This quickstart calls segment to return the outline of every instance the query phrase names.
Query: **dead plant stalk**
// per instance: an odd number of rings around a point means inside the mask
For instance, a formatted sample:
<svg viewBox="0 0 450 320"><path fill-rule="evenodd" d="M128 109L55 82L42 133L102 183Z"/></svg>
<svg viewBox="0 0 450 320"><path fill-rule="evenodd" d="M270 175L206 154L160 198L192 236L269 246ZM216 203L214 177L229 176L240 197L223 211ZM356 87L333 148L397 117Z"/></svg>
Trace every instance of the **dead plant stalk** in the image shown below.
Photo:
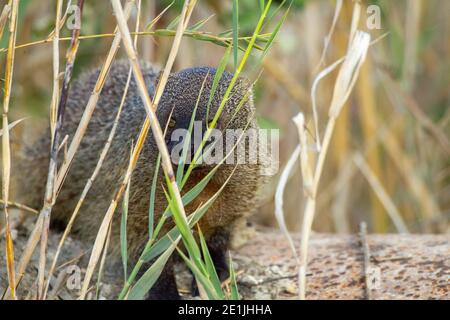
<svg viewBox="0 0 450 320"><path fill-rule="evenodd" d="M56 193L55 197L57 197L57 190L59 190L65 176L65 173L70 167L69 159L73 158L74 154L80 143L95 107L98 99L98 95L102 88L110 66L120 43L120 38L118 40L114 40L106 61L101 71L94 91L91 96L87 106L83 114L82 120L79 125L69 148L70 153L66 153L63 163L61 165L57 176L55 187ZM41 235L42 222L43 218L40 214L37 221L36 220L35 226L28 240L19 262L17 270L18 282L21 279L29 262ZM135 0L130 0L126 7L127 16L129 14L132 8L132 3ZM120 37L119 33L117 33L115 37ZM61 180L57 178L62 176ZM65 239L64 234L62 239ZM80 40L81 36L77 38Z"/></svg>
<svg viewBox="0 0 450 320"><path fill-rule="evenodd" d="M316 164L314 169L311 168L302 170L310 170L314 173L311 186L306 194L307 200L304 212L302 228L300 257L299 274L299 295L300 299L305 299L306 293L306 274L309 237L315 213L317 192L327 153L333 134L336 121L356 81L359 70L366 57L367 51L370 44L370 35L360 31L354 31L353 26L349 43L349 48L337 78L329 111L329 117ZM355 11L360 10L356 5ZM355 14L356 18L359 15Z"/></svg>
<svg viewBox="0 0 450 320"><path fill-rule="evenodd" d="M12 80L15 54L15 47L17 31L17 21L19 1L17 0L10 0L9 5L11 8L9 34L9 40L5 71L5 81L3 105L3 112L2 119L4 131L2 137L2 162L3 166L2 171L2 195L4 203L4 211L6 223L5 229L6 239L6 256L8 279L11 298L16 299L16 291L15 293L16 280L14 266L14 247L11 234L10 219L8 210L9 194L11 170L11 156L8 118L9 106L11 95Z"/></svg>
<svg viewBox="0 0 450 320"><path fill-rule="evenodd" d="M41 241L38 274L38 298L42 300L44 291L44 285L46 258L46 254L49 228L51 211L55 201L55 179L57 171L57 164L58 152L64 113L68 96L68 93L72 76L73 67L78 49L79 43L78 39L80 32L80 28L74 27L72 34L72 40L68 51L63 83L61 94L56 112L56 121L52 138L49 166L45 193L44 204L40 214L43 218L43 226L41 234ZM78 6L81 14L83 7L84 0L78 0Z"/></svg>
<svg viewBox="0 0 450 320"><path fill-rule="evenodd" d="M175 180L170 158L164 139L163 134L155 113L159 100L162 95L174 62L184 31L186 28L196 1L185 1L171 50L165 67L157 87L153 103L148 94L147 90L139 64L136 52L133 46L131 37L120 1L118 0L111 0L114 12L122 37L122 41L126 50L140 94L147 112L147 117L141 130L135 146L133 150L130 163L120 186L105 215L96 238L81 290L80 299L85 299L94 270L100 258L101 252L106 240L108 226L130 179L138 159L151 124L152 131L154 135L159 150L161 154L163 170L170 180L176 196L176 203L186 220L186 217L179 190Z"/></svg>

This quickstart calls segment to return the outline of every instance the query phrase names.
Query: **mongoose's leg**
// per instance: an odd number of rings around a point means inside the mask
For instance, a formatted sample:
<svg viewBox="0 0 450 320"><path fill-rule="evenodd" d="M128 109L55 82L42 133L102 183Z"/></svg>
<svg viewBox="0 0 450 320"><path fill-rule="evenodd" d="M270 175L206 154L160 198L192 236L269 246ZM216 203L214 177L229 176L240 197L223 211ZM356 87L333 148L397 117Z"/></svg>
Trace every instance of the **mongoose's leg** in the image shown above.
<svg viewBox="0 0 450 320"><path fill-rule="evenodd" d="M167 263L163 271L158 279L149 292L147 299L150 300L180 300L181 298L178 292L177 286L174 273L174 262L172 257ZM153 261L146 266L142 269L146 271Z"/></svg>
<svg viewBox="0 0 450 320"><path fill-rule="evenodd" d="M222 282L226 280L229 276L229 268L227 260L227 251L229 247L230 234L229 230L224 228L219 228L207 241L208 249L214 264L217 273L219 278ZM191 293L194 296L200 295L199 294L198 288L194 277L192 282Z"/></svg>

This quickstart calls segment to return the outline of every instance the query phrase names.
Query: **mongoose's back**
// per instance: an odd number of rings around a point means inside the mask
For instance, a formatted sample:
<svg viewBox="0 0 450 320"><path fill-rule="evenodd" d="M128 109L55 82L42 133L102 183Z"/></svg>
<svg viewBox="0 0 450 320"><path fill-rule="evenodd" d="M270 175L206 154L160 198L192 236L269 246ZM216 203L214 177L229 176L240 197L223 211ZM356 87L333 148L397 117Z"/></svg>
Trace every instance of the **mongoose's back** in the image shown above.
<svg viewBox="0 0 450 320"><path fill-rule="evenodd" d="M117 113L128 77L129 67L127 63L122 62L113 64L86 132L70 168L52 213L53 220L64 225L70 217L89 178L92 174L105 144ZM96 233L102 218L109 205L125 171L132 143L136 140L145 117L145 111L142 107L137 91L136 84L132 76L127 97L112 144L102 167L85 201L80 214L74 226L74 232L80 234L83 239L91 239ZM27 145L20 155L18 174L19 184L17 192L19 197L24 197L23 201L35 208L42 207L48 167L50 144L50 135L48 130L41 137ZM62 133L63 139L67 134L69 144L76 130L99 74L99 69L84 74L72 84L67 103ZM148 65L143 68L149 92L152 96L158 71L154 68ZM61 148L59 160L63 159L64 148ZM149 153L148 148L144 148L144 152Z"/></svg>

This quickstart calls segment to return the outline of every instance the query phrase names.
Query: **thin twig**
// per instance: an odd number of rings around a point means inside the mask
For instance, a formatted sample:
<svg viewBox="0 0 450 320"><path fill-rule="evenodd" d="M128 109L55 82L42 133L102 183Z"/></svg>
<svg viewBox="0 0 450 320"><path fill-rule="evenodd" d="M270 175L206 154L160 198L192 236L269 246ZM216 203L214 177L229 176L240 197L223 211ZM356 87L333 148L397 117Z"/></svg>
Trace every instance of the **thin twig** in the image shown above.
<svg viewBox="0 0 450 320"><path fill-rule="evenodd" d="M363 252L364 258L364 269L365 287L366 297L368 300L372 300L372 294L371 289L369 272L370 270L370 250L367 239L367 225L364 221L360 225L360 241Z"/></svg>
<svg viewBox="0 0 450 320"><path fill-rule="evenodd" d="M183 36L192 38L196 40L211 42L224 47L229 47L232 43L232 37L223 37L211 34L207 32L195 31L184 31ZM130 32L130 35L147 36L172 37L176 37L176 30L164 29L158 29L153 31L148 31ZM15 49L21 49L37 45L48 44L53 41L53 36L44 39L22 44L16 46ZM102 34L97 34L80 36L79 40L97 39L107 37L115 37L115 33L106 33ZM264 33L257 36L257 40L266 43L270 36L270 33ZM239 41L249 41L252 36L243 36L238 38ZM72 37L61 37L59 41L70 41ZM0 48L0 53L6 52L8 48ZM255 44L255 48L262 50L263 48ZM239 50L243 50L241 46Z"/></svg>
<svg viewBox="0 0 450 320"><path fill-rule="evenodd" d="M26 205L16 202L12 201L8 201L8 207L12 207L26 211L30 212L31 213L38 214L39 212L39 211ZM0 204L4 204L5 203L3 199L0 199Z"/></svg>

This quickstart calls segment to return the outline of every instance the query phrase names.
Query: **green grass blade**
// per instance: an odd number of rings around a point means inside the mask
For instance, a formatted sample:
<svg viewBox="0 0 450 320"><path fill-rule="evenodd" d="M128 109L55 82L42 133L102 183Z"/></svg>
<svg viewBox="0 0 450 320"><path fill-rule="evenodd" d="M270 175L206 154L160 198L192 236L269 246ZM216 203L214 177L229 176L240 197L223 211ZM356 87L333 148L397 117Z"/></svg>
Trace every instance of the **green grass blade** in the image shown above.
<svg viewBox="0 0 450 320"><path fill-rule="evenodd" d="M286 2L286 0L283 0L270 14L267 18L265 22L262 27L262 30L264 30L266 26L270 23L277 14L284 6ZM294 1L295 0L290 0L288 8L290 8ZM269 37L270 35L272 33L269 33Z"/></svg>
<svg viewBox="0 0 450 320"><path fill-rule="evenodd" d="M192 232L191 227L188 223L188 221L183 218L181 213L175 201L175 195L172 186L168 177L166 177L168 187L169 191L169 194L165 193L172 211L176 226L180 233L184 244L189 253L189 255L195 263L202 271L206 272L202 263L201 258L201 253Z"/></svg>
<svg viewBox="0 0 450 320"><path fill-rule="evenodd" d="M212 101L216 91L217 91L218 84L227 65L229 60L231 51L231 47L229 45L226 50L220 62L213 80L213 83L211 88L207 105L207 108L206 119L209 119L209 112Z"/></svg>
<svg viewBox="0 0 450 320"><path fill-rule="evenodd" d="M122 211L120 231L121 256L124 270L124 280L126 283L127 279L127 276L128 272L127 267L128 263L127 242L127 229L128 209L129 199L130 187L131 181L127 186L124 197L122 205Z"/></svg>
<svg viewBox="0 0 450 320"><path fill-rule="evenodd" d="M183 178L182 187L186 182L187 178L192 170L194 166L196 160L199 159L203 148L218 120L219 117L223 110L228 99L235 84L238 79L239 75L243 69L257 38L268 11L271 5L272 0L268 0L268 2L264 10L259 19L258 23L250 40L246 50L240 63L233 76L215 115L203 138L202 142L200 146L194 155L194 159L190 165L188 169L184 179Z"/></svg>
<svg viewBox="0 0 450 320"><path fill-rule="evenodd" d="M238 64L238 54L239 48L238 42L239 24L238 19L239 21L239 11L238 6L239 8L238 0L233 0L232 9L232 20L233 40L233 49L234 65L235 71L236 71Z"/></svg>
<svg viewBox="0 0 450 320"><path fill-rule="evenodd" d="M149 207L148 219L149 221L149 238L153 237L154 230L155 204L156 190L161 158L160 154L159 153L156 163L155 170L152 182L150 194Z"/></svg>
<svg viewBox="0 0 450 320"><path fill-rule="evenodd" d="M226 37L230 35L231 33L232 35L232 29L228 29L228 30L223 31L219 33L218 34L219 37Z"/></svg>
<svg viewBox="0 0 450 320"><path fill-rule="evenodd" d="M188 151L190 151L191 139L192 132L195 120L196 113L198 108L199 102L203 92L204 86L206 82L209 73L208 73L202 83L202 85L199 93L197 99L191 118L188 130L188 134L185 138L182 150L182 154L180 159L179 162L177 170L176 177L177 184L181 186L182 179L183 179L185 163L186 163L186 159L188 154Z"/></svg>
<svg viewBox="0 0 450 320"><path fill-rule="evenodd" d="M239 295L237 283L235 270L234 270L232 258L230 252L229 257L229 267L230 281L230 285L231 297L230 295L231 300L240 300L240 295Z"/></svg>
<svg viewBox="0 0 450 320"><path fill-rule="evenodd" d="M174 19L172 20L166 28L166 30L170 30L175 29L175 28L177 25L180 19L180 15L179 15Z"/></svg>
<svg viewBox="0 0 450 320"><path fill-rule="evenodd" d="M259 3L261 12L264 12L265 5L265 1L263 0L259 0Z"/></svg>
<svg viewBox="0 0 450 320"><path fill-rule="evenodd" d="M186 30L193 32L191 31L197 31L207 23L214 15L214 14L206 18L201 20L190 27Z"/></svg>
<svg viewBox="0 0 450 320"><path fill-rule="evenodd" d="M179 233L178 229L174 226L167 234L163 236L152 246L143 252L142 257L143 261L148 261L156 257L169 247L170 243L170 238L174 239L178 237ZM217 192L193 213L188 217L189 225L192 228L203 216L218 197L225 187L234 172L234 170L225 182Z"/></svg>
<svg viewBox="0 0 450 320"><path fill-rule="evenodd" d="M219 300L220 298L216 293L210 281L201 271L182 251L177 248L177 250L180 255L188 267L192 272L194 275L195 279L199 281L205 290L207 295L209 299L214 300Z"/></svg>
<svg viewBox="0 0 450 320"><path fill-rule="evenodd" d="M201 247L204 261L205 263L207 273L211 283L215 290L217 295L222 299L226 298L225 297L225 296L222 289L221 282L219 278L207 246L207 243L199 226L198 230Z"/></svg>
<svg viewBox="0 0 450 320"><path fill-rule="evenodd" d="M265 46L263 51L259 59L260 62L264 57L265 57L272 46L275 38L279 32L279 31L284 23L287 16L290 10L290 5L283 16L277 24L275 28L271 34L268 41Z"/></svg>
<svg viewBox="0 0 450 320"><path fill-rule="evenodd" d="M144 274L136 283L130 290L128 297L129 300L140 300L144 298L147 293L153 286L161 274L166 264L172 253L175 249L178 242L178 240L172 243L163 254L159 256L159 257Z"/></svg>
<svg viewBox="0 0 450 320"><path fill-rule="evenodd" d="M152 29L155 24L156 26L156 24L170 7L174 4L174 1L173 1L164 9L151 21L146 25L144 29L148 31Z"/></svg>

